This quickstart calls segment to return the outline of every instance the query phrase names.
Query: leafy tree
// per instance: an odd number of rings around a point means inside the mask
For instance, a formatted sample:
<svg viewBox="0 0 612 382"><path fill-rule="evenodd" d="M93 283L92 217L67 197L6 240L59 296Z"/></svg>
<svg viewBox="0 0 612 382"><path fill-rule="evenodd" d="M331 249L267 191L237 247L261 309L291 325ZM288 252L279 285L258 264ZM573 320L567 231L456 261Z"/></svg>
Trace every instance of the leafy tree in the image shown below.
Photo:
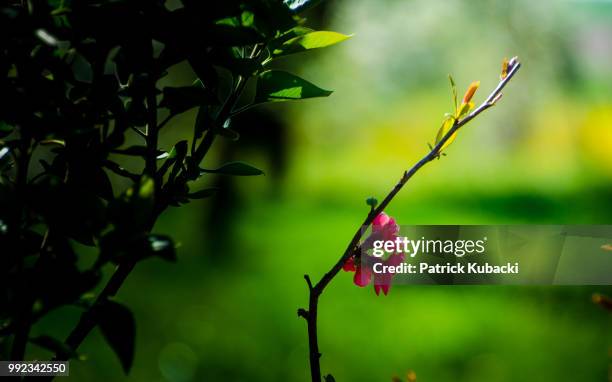
<svg viewBox="0 0 612 382"><path fill-rule="evenodd" d="M12 0L0 7L0 97L3 101L0 114L0 340L7 344L3 359L23 360L28 342L54 351L56 360L75 357L77 349L94 327L98 326L127 374L133 362L135 322L129 309L112 298L138 262L153 257L176 261L175 246L171 237L154 231L157 219L168 207L185 205L194 199L210 197L217 190L194 188L195 181L210 174L237 176L260 175L262 171L242 162L226 163L212 169L201 166L216 138L239 139L231 127L230 118L249 107L262 103L328 96L332 93L290 73L269 68L276 58L338 43L349 37L338 33L307 29L300 14L318 1L305 0L142 1L124 0ZM50 335L32 338L29 329L50 311L67 304L82 307L83 313L65 341ZM175 116L196 108L192 134L166 151L159 146L158 135ZM188 86L160 86L160 81L174 65L187 62L198 79ZM98 256L86 267L82 267L84 254L77 252L75 242L94 248ZM137 157L141 164L136 170L119 165L117 156ZM102 278L101 268L111 262L117 268L108 281ZM250 99L243 92L248 83L254 83L255 93ZM86 297L103 283L94 299ZM135 145L125 143L136 138L141 142Z"/></svg>

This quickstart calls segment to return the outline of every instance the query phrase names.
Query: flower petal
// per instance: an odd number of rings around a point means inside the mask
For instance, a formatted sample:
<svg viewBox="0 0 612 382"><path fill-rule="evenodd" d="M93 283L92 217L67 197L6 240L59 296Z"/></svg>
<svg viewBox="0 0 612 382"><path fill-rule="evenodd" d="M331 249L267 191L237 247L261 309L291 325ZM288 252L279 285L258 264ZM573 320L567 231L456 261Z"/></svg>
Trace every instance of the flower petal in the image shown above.
<svg viewBox="0 0 612 382"><path fill-rule="evenodd" d="M352 256L348 258L343 265L343 270L347 272L354 272L356 271L355 262L355 258L356 257Z"/></svg>
<svg viewBox="0 0 612 382"><path fill-rule="evenodd" d="M385 226L389 222L390 218L386 213L382 212L377 216L373 219L372 224L374 230L380 229L381 228Z"/></svg>
<svg viewBox="0 0 612 382"><path fill-rule="evenodd" d="M370 270L366 269L361 266L358 266L353 279L354 284L360 287L364 287L368 285L371 281L371 277L372 275Z"/></svg>

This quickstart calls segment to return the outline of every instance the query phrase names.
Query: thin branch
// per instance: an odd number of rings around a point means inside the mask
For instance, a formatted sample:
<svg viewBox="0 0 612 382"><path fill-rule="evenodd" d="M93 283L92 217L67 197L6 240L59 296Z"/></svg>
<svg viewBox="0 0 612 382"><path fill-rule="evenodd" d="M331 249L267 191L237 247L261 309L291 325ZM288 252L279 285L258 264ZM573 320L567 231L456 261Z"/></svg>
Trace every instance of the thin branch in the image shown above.
<svg viewBox="0 0 612 382"><path fill-rule="evenodd" d="M103 165L110 170L118 175L131 179L133 181L137 181L139 177L139 175L130 172L119 165L109 160L106 160Z"/></svg>
<svg viewBox="0 0 612 382"><path fill-rule="evenodd" d="M147 134L138 128L134 126L130 126L131 129L135 131L135 132L146 140L147 136Z"/></svg>
<svg viewBox="0 0 612 382"><path fill-rule="evenodd" d="M518 71L521 65L518 61L515 61L507 74L498 84L482 104L461 120L455 120L453 126L429 152L409 170L405 171L399 181L376 208L372 208L351 239L343 254L333 266L313 287L309 286L310 295L308 313L307 315L298 314L306 319L308 327L311 378L312 382L321 382L320 361L320 355L316 328L317 318L318 299L326 287L338 273L348 258L358 251L358 245L362 237L365 227L369 227L376 216L382 213L408 181L415 174L426 164L440 156L442 148L445 144L458 130L490 107L494 106L501 96L501 92Z"/></svg>
<svg viewBox="0 0 612 382"><path fill-rule="evenodd" d="M305 274L307 275L304 275L304 277L306 281L310 291L311 290L313 289L313 285L309 276L309 275Z"/></svg>
<svg viewBox="0 0 612 382"><path fill-rule="evenodd" d="M152 81L147 99L148 121L147 126L146 143L147 153L146 158L145 173L152 178L155 178L157 167L157 156L158 136L157 113L157 109L156 90L155 81ZM158 186L156 180L156 187Z"/></svg>

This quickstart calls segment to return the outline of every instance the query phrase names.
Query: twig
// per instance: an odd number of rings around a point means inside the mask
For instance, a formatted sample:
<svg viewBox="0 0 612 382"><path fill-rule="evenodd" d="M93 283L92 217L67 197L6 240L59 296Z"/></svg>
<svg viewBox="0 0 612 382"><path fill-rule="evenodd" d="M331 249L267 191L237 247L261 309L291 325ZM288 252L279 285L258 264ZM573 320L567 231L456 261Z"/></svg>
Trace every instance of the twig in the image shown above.
<svg viewBox="0 0 612 382"><path fill-rule="evenodd" d="M298 315L306 320L309 340L309 356L312 382L321 382L320 359L321 354L318 347L317 326L318 299L326 287L338 273L347 259L358 250L358 244L363 236L363 227L369 227L376 216L383 212L388 205L413 175L419 171L423 166L439 156L444 145L459 129L483 112L494 105L500 98L503 89L518 71L521 65L517 60L507 74L499 83L482 104L461 120L455 120L453 126L429 152L409 170L405 171L399 181L376 208L372 208L350 241L343 254L327 273L313 286L308 277L306 278L309 285L309 303L308 310L302 309L298 310Z"/></svg>
<svg viewBox="0 0 612 382"><path fill-rule="evenodd" d="M130 128L136 132L137 134L146 139L147 138L147 134L142 131L138 128L134 126L130 126Z"/></svg>

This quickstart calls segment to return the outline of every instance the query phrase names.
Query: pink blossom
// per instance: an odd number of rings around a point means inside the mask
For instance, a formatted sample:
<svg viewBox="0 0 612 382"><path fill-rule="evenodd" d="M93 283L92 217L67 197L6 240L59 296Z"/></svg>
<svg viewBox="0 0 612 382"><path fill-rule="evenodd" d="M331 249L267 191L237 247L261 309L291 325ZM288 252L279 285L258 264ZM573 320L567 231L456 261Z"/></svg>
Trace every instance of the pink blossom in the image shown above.
<svg viewBox="0 0 612 382"><path fill-rule="evenodd" d="M370 284L372 276L372 271L368 267L364 267L360 265L360 266L357 267L353 280L354 284L360 287L364 287Z"/></svg>
<svg viewBox="0 0 612 382"><path fill-rule="evenodd" d="M380 258L368 255L363 251L362 257L358 258L354 255L348 258L343 265L343 270L349 272L355 272L353 280L354 284L360 287L368 286L374 278L374 290L378 296L382 290L384 296L388 294L394 274L390 273L373 273L372 270L375 264L381 263L387 266L396 266L400 264L404 261L404 254L393 254L384 261ZM371 248L372 243L377 240L395 240L399 232L399 227L393 218L382 212L372 220L372 233L361 245L363 249Z"/></svg>
<svg viewBox="0 0 612 382"><path fill-rule="evenodd" d="M394 274L387 272L381 273L374 273L374 285L375 292L378 296L381 291L383 291L384 295L388 294ZM388 266L396 266L401 264L404 260L404 254L402 253L400 254L394 254L390 256L387 260L383 262L383 265Z"/></svg>
<svg viewBox="0 0 612 382"><path fill-rule="evenodd" d="M354 272L356 271L355 260L355 256L353 255L347 259L343 265L343 270L347 272Z"/></svg>

